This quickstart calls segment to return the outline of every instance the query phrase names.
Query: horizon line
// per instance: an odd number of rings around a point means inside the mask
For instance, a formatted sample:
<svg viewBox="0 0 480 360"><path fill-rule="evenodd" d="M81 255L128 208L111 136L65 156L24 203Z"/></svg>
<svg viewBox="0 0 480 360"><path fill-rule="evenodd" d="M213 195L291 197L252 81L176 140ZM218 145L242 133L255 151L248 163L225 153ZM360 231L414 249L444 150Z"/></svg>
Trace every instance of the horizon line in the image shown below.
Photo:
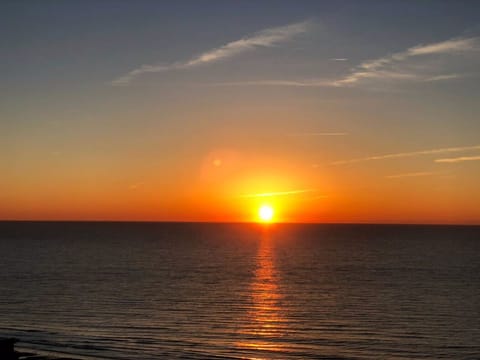
<svg viewBox="0 0 480 360"><path fill-rule="evenodd" d="M448 222L444 223L434 222L351 222L331 222L295 221L286 221L272 222L267 224L254 221L221 221L179 220L107 220L103 219L77 220L73 219L69 220L61 219L56 220L52 219L35 220L23 219L0 219L0 223L15 223L64 223L147 223L170 224L246 224L257 225L263 227L269 227L277 225L370 225L403 226L471 226L480 227L480 222L476 223L460 223Z"/></svg>

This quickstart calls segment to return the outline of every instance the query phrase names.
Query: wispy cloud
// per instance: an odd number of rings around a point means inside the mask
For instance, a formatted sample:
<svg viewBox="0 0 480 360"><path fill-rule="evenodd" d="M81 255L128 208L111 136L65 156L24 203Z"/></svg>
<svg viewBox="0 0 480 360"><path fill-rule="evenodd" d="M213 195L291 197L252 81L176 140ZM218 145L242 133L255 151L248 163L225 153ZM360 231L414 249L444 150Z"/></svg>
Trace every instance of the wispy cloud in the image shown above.
<svg viewBox="0 0 480 360"><path fill-rule="evenodd" d="M303 133L295 133L289 134L290 136L303 137L307 137L311 136L315 137L316 136L345 136L349 134L346 132L305 132Z"/></svg>
<svg viewBox="0 0 480 360"><path fill-rule="evenodd" d="M257 80L249 81L229 82L225 82L207 84L210 86L279 86L302 87L314 87L331 86L331 81L322 79L309 79L305 80Z"/></svg>
<svg viewBox="0 0 480 360"><path fill-rule="evenodd" d="M265 29L249 37L230 42L222 46L204 52L186 61L163 65L143 65L118 78L111 83L114 85L126 85L131 82L134 78L146 73L154 73L175 70L185 69L216 62L226 59L257 48L270 47L289 40L298 35L306 32L310 23L311 22L305 21L284 26Z"/></svg>
<svg viewBox="0 0 480 360"><path fill-rule="evenodd" d="M403 51L379 58L366 61L353 68L347 75L336 79L320 78L316 77L308 79L277 79L220 83L214 85L221 86L277 86L300 87L352 87L367 83L383 81L424 82L444 81L467 76L467 74L458 73L460 66L465 59L451 56L480 50L480 37L471 37L467 38L456 38L436 43L416 45ZM346 58L332 58L331 61L346 61ZM431 55L436 55L435 61L431 62Z"/></svg>
<svg viewBox="0 0 480 360"><path fill-rule="evenodd" d="M354 68L350 74L339 80L333 82L332 85L337 86L351 86L355 85L363 80L371 79L394 80L427 81L444 80L458 77L458 74L431 74L428 66L410 66L409 60L427 55L452 54L471 51L479 49L479 37L472 37L470 38L457 38L430 44L414 46L402 52L395 53L388 56L367 61Z"/></svg>
<svg viewBox="0 0 480 360"><path fill-rule="evenodd" d="M466 51L470 50L475 47L478 40L477 38L457 38L431 44L423 45L419 45L408 49L404 56L413 56L444 53L449 53L461 51Z"/></svg>
<svg viewBox="0 0 480 360"><path fill-rule="evenodd" d="M446 75L441 75L433 76L429 78L425 78L424 81L438 81L449 80L463 77L466 75L456 74L444 74Z"/></svg>
<svg viewBox="0 0 480 360"><path fill-rule="evenodd" d="M389 175L385 176L386 178L391 179L403 178L410 177L417 177L428 176L436 174L437 173L431 172L417 172L413 173L405 173L401 174Z"/></svg>
<svg viewBox="0 0 480 360"><path fill-rule="evenodd" d="M259 193L251 194L247 194L241 195L241 197L246 198L270 197L283 196L296 195L306 193L315 192L318 190L314 189L302 189L298 190L285 191L277 192Z"/></svg>
<svg viewBox="0 0 480 360"><path fill-rule="evenodd" d="M401 158L435 154L448 153L460 152L472 150L476 150L480 149L480 145L472 145L474 146L455 147L424 150L411 152L407 152L388 154L366 157L346 160L337 161L330 164L334 165L341 165L362 162L380 160Z"/></svg>
<svg viewBox="0 0 480 360"><path fill-rule="evenodd" d="M454 163L468 161L476 161L480 160L480 156L466 156L464 157L450 158L436 159L435 162L440 163Z"/></svg>

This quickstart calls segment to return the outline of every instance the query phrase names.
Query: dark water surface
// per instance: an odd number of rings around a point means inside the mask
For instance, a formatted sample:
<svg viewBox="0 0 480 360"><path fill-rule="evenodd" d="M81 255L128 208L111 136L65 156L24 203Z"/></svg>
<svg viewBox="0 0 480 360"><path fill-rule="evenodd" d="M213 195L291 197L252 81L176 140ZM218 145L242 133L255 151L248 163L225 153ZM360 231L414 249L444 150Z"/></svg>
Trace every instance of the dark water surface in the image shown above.
<svg viewBox="0 0 480 360"><path fill-rule="evenodd" d="M95 359L375 359L480 359L480 227L353 225L274 225L267 229L251 224L81 223L4 223L0 224L0 336L20 337L25 348L50 351Z"/></svg>

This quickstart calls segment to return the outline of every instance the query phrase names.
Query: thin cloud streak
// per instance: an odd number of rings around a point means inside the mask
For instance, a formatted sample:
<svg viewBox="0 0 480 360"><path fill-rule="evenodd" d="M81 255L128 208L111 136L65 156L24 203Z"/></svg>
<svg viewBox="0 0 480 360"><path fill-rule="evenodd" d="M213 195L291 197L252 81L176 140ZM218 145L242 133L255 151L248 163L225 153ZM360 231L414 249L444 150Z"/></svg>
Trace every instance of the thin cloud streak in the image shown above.
<svg viewBox="0 0 480 360"><path fill-rule="evenodd" d="M343 165L347 164L378 160L391 159L410 157L425 155L430 155L434 154L447 153L459 152L472 150L476 150L480 149L480 145L475 145L473 146L458 147L446 148L434 149L411 152L405 152L401 153L389 154L359 158L347 160L336 161L330 164L335 165Z"/></svg>
<svg viewBox="0 0 480 360"><path fill-rule="evenodd" d="M385 176L385 178L392 179L402 178L409 177L417 177L428 176L436 174L437 173L431 172L418 172L414 173L406 173L402 174L390 175Z"/></svg>
<svg viewBox="0 0 480 360"><path fill-rule="evenodd" d="M464 157L450 158L436 159L435 162L440 163L454 163L468 161L476 161L480 160L480 156L466 156Z"/></svg>
<svg viewBox="0 0 480 360"><path fill-rule="evenodd" d="M304 133L294 133L289 135L292 136L299 137L318 136L345 136L349 134L346 132L306 132Z"/></svg>
<svg viewBox="0 0 480 360"><path fill-rule="evenodd" d="M317 78L294 80L275 79L251 81L218 83L212 85L221 86L276 86L299 87L352 87L360 85L364 81L383 81L388 80L392 81L417 82L429 82L449 80L467 76L466 74L448 73L433 74L430 66L412 67L409 61L415 59L420 59L429 55L451 55L466 52L472 52L480 49L480 37L471 37L469 38L456 38L440 42L430 44L413 46L404 51L376 59L366 61L352 69L351 73L339 79L327 79ZM346 58L332 58L331 61L346 61Z"/></svg>
<svg viewBox="0 0 480 360"><path fill-rule="evenodd" d="M427 76L420 72L413 72L408 69L398 69L398 66L411 58L421 56L437 54L455 54L453 53L472 51L478 49L479 41L479 37L472 37L470 38L457 38L435 43L424 45L418 45L410 48L405 51L396 53L385 57L367 61L361 64L349 75L333 83L336 86L351 86L365 79L378 79L411 80L424 81L443 80L454 77L450 74L441 74L433 76Z"/></svg>
<svg viewBox="0 0 480 360"><path fill-rule="evenodd" d="M311 79L309 80L257 80L251 81L229 82L225 82L208 84L206 85L213 86L279 86L302 87L317 87L332 86L332 81Z"/></svg>
<svg viewBox="0 0 480 360"><path fill-rule="evenodd" d="M266 29L259 32L250 37L243 38L226 44L220 47L209 50L185 62L177 62L166 65L143 65L138 68L131 71L125 75L113 81L112 85L128 85L132 80L140 75L147 73L154 73L175 70L185 69L216 62L226 59L257 48L274 46L280 43L285 42L300 34L307 32L310 21L305 21L284 26Z"/></svg>
<svg viewBox="0 0 480 360"><path fill-rule="evenodd" d="M277 192L260 193L254 194L245 194L240 196L240 197L245 198L253 198L264 197L285 196L294 195L312 192L316 192L318 190L314 189L302 189L300 190L296 190Z"/></svg>
<svg viewBox="0 0 480 360"><path fill-rule="evenodd" d="M429 81L439 81L455 79L460 78L465 76L466 75L454 74L446 74L444 75L432 76L432 77L424 79L424 81L428 82Z"/></svg>
<svg viewBox="0 0 480 360"><path fill-rule="evenodd" d="M449 53L461 51L466 51L470 50L475 47L477 42L478 38L456 38L441 42L425 45L419 45L411 48L407 50L407 55L410 56L426 55L431 54L445 53Z"/></svg>

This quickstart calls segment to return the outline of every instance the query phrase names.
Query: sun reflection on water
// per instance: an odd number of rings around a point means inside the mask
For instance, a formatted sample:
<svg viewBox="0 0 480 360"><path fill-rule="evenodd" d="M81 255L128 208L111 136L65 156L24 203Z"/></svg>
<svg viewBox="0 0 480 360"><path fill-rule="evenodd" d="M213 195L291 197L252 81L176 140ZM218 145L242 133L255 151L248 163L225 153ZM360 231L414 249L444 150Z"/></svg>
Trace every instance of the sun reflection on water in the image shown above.
<svg viewBox="0 0 480 360"><path fill-rule="evenodd" d="M279 287L279 275L275 267L275 256L273 248L274 244L270 233L264 232L260 240L256 258L256 268L255 275L252 281L250 289L252 305L247 315L247 324L241 333L251 340L238 342L236 346L247 349L264 351L266 356L269 352L274 352L279 351L283 348L281 339L288 331L284 317L284 310L282 307L282 296ZM256 357L251 359L260 359L269 358L269 356L260 358Z"/></svg>

